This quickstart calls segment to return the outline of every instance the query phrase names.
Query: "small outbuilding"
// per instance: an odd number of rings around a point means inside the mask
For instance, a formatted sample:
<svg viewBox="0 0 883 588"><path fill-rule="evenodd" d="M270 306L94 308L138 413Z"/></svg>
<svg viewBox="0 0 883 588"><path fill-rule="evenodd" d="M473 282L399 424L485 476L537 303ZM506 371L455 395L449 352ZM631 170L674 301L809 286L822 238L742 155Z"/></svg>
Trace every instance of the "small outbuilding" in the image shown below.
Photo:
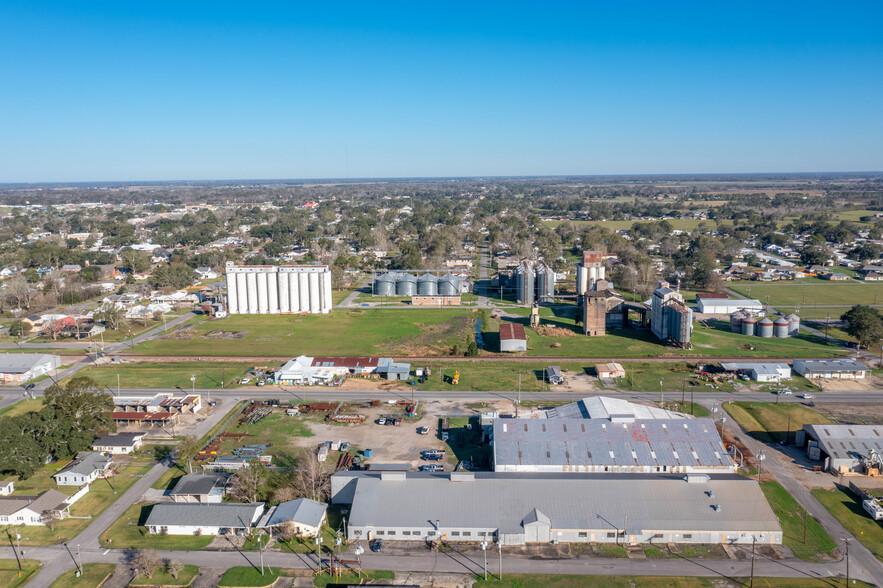
<svg viewBox="0 0 883 588"><path fill-rule="evenodd" d="M322 526L326 521L327 504L300 497L299 499L283 502L269 510L258 526L262 528L270 528L284 526L291 526L297 536L306 537L318 537Z"/></svg>
<svg viewBox="0 0 883 588"><path fill-rule="evenodd" d="M500 346L500 352L512 352L527 351L527 337L523 325L515 323L505 323L500 326L499 332Z"/></svg>
<svg viewBox="0 0 883 588"><path fill-rule="evenodd" d="M609 363L599 364L595 364L595 369L599 379L607 379L624 378L626 375L625 370L622 365L614 362Z"/></svg>

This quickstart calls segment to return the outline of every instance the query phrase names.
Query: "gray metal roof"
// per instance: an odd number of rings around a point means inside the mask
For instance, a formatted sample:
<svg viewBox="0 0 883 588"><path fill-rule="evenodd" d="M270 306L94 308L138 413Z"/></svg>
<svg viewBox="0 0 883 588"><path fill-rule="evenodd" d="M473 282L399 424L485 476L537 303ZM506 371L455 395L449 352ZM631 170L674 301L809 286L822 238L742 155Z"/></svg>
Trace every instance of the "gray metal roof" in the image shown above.
<svg viewBox="0 0 883 588"><path fill-rule="evenodd" d="M345 471L333 476L353 478L356 485L349 522L351 527L402 528L425 528L437 520L443 529L472 528L498 529L504 532L520 532L525 519L535 510L549 519L554 529L610 529L599 517L621 524L627 516L629 532L660 530L743 532L765 533L782 531L757 482L734 474L710 475L706 483L687 483L682 476L667 474L634 475L628 474L511 474L476 472L473 480L453 481L450 473L409 473L397 480L382 480L379 473ZM712 504L721 505L719 512L712 509ZM708 491L714 491L716 497L710 498Z"/></svg>
<svg viewBox="0 0 883 588"><path fill-rule="evenodd" d="M731 463L711 418L695 419L652 419L618 423L595 419L495 419L493 427L494 466L559 466L662 466L729 467Z"/></svg>
<svg viewBox="0 0 883 588"><path fill-rule="evenodd" d="M793 363L796 370L801 365L806 371L819 372L836 372L841 371L846 372L869 371L867 367L859 361L852 359L795 359Z"/></svg>
<svg viewBox="0 0 883 588"><path fill-rule="evenodd" d="M191 473L181 477L170 492L170 496L183 495L206 495L216 488L223 489L233 475L229 473Z"/></svg>
<svg viewBox="0 0 883 588"><path fill-rule="evenodd" d="M0 497L0 516L10 516L27 507L40 515L47 510L59 510L69 497L54 489L50 489L36 496L27 496L21 495Z"/></svg>
<svg viewBox="0 0 883 588"><path fill-rule="evenodd" d="M630 402L622 399L602 396L585 397L578 401L554 408L546 411L546 415L548 419L567 418L600 419L622 418L643 419L661 418L666 419L679 419L686 418L684 414Z"/></svg>
<svg viewBox="0 0 883 588"><path fill-rule="evenodd" d="M727 371L732 371L747 370L745 371L755 370L759 373L777 373L776 369L786 369L790 371L790 367L786 364L782 363L738 362L724 362L720 364L723 369Z"/></svg>
<svg viewBox="0 0 883 588"><path fill-rule="evenodd" d="M318 527L321 523L326 513L327 505L322 503L305 498L299 498L299 499L283 502L274 508L267 520L262 526L274 526L289 522L293 522L314 527Z"/></svg>
<svg viewBox="0 0 883 588"><path fill-rule="evenodd" d="M53 363L55 356L44 354L20 353L5 353L0 355L0 373L21 374L25 373L37 366L47 363Z"/></svg>
<svg viewBox="0 0 883 588"><path fill-rule="evenodd" d="M263 510L264 502L257 503L231 503L209 504L169 503L157 504L153 506L145 524L147 526L198 526L240 528L249 528Z"/></svg>
<svg viewBox="0 0 883 588"><path fill-rule="evenodd" d="M98 452L80 452L72 462L52 476L54 477L67 473L73 473L85 476L89 475L96 471L104 471L111 462L110 458Z"/></svg>
<svg viewBox="0 0 883 588"><path fill-rule="evenodd" d="M134 445L135 442L144 437L145 433L119 433L106 435L98 439L93 443L93 447L99 446L126 447Z"/></svg>
<svg viewBox="0 0 883 588"><path fill-rule="evenodd" d="M883 425L845 425L823 424L808 424L803 426L812 438L818 441L822 450L834 459L857 459L868 454L872 449L879 454L883 454Z"/></svg>

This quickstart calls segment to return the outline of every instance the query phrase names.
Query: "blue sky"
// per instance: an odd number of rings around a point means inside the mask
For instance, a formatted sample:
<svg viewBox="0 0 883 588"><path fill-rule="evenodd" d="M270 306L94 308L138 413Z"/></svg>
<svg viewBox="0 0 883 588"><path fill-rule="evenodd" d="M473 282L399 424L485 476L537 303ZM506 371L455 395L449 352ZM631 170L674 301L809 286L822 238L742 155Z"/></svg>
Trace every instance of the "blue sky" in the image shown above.
<svg viewBox="0 0 883 588"><path fill-rule="evenodd" d="M52 2L3 0L0 11L0 182L54 181L447 176L883 170L883 8L880 2L513 2L283 2Z"/></svg>

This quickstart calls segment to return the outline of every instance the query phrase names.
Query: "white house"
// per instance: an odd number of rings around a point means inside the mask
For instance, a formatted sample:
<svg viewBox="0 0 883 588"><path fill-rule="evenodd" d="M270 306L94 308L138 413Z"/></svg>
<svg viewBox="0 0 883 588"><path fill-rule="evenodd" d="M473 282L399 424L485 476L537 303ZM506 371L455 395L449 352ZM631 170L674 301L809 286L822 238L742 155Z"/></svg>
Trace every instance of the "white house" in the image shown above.
<svg viewBox="0 0 883 588"><path fill-rule="evenodd" d="M209 280L218 278L219 274L210 267L206 266L200 266L194 270L200 280Z"/></svg>
<svg viewBox="0 0 883 588"><path fill-rule="evenodd" d="M300 498L295 500L282 502L278 506L270 508L258 526L262 528L270 528L285 525L292 525L296 535L307 537L317 537L326 518L327 505L307 498Z"/></svg>
<svg viewBox="0 0 883 588"><path fill-rule="evenodd" d="M45 525L44 512L56 512L61 519L69 508L68 497L57 490L51 489L36 496L0 496L0 525Z"/></svg>
<svg viewBox="0 0 883 588"><path fill-rule="evenodd" d="M79 486L91 484L92 482L101 477L105 477L112 463L112 458L97 452L80 452L72 462L53 475L58 485L68 485Z"/></svg>
<svg viewBox="0 0 883 588"><path fill-rule="evenodd" d="M132 453L143 445L143 439L146 433L120 433L118 434L106 435L95 441L92 447L94 451L108 453L115 455Z"/></svg>
<svg viewBox="0 0 883 588"><path fill-rule="evenodd" d="M191 535L246 535L259 519L264 509L264 502L252 503L191 504L177 503L161 503L153 506L146 522L146 526L150 534Z"/></svg>
<svg viewBox="0 0 883 588"><path fill-rule="evenodd" d="M222 472L216 473L194 473L183 475L168 494L174 502L185 503L221 503L233 474Z"/></svg>
<svg viewBox="0 0 883 588"><path fill-rule="evenodd" d="M6 496L11 494L14 490L14 481L0 481L0 496Z"/></svg>

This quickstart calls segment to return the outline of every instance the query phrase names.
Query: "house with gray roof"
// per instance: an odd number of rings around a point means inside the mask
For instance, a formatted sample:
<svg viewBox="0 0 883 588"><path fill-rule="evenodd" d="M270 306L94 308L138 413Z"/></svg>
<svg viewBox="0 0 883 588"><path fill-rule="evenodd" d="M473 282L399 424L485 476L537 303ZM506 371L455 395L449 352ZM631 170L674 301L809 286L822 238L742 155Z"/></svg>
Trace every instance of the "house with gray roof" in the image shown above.
<svg viewBox="0 0 883 588"><path fill-rule="evenodd" d="M145 524L150 534L189 535L247 535L260 518L264 508L264 502L252 503L191 504L175 503L161 503L153 506Z"/></svg>
<svg viewBox="0 0 883 588"><path fill-rule="evenodd" d="M317 537L326 518L327 505L307 498L300 498L295 500L282 502L277 506L269 509L259 525L262 528L270 528L285 525L292 525L297 536L312 537Z"/></svg>
<svg viewBox="0 0 883 588"><path fill-rule="evenodd" d="M96 452L80 452L73 461L52 476L58 485L82 486L90 484L98 478L106 477L112 463L112 457Z"/></svg>
<svg viewBox="0 0 883 588"><path fill-rule="evenodd" d="M523 545L527 543L671 543L782 544L782 528L755 480L734 474L533 474L486 472L452 472L448 473L339 471L332 476L332 503L350 505L348 540L431 541L461 542L498 541L503 545Z"/></svg>
<svg viewBox="0 0 883 588"><path fill-rule="evenodd" d="M47 354L15 353L0 354L0 382L20 384L45 374L59 367L61 362L60 356Z"/></svg>
<svg viewBox="0 0 883 588"><path fill-rule="evenodd" d="M68 497L64 494L54 489L50 489L36 496L19 495L15 496L0 496L0 525L45 525L44 513L49 512L56 513L61 519L67 513L70 505L67 503Z"/></svg>
<svg viewBox="0 0 883 588"><path fill-rule="evenodd" d="M105 435L94 442L92 447L94 451L108 453L113 455L128 454L140 448L143 444L144 433L122 433Z"/></svg>
<svg viewBox="0 0 883 588"><path fill-rule="evenodd" d="M193 473L182 476L171 490L169 494L173 501L179 503L220 503L226 494L228 486L232 477L231 473L217 472L219 473Z"/></svg>

